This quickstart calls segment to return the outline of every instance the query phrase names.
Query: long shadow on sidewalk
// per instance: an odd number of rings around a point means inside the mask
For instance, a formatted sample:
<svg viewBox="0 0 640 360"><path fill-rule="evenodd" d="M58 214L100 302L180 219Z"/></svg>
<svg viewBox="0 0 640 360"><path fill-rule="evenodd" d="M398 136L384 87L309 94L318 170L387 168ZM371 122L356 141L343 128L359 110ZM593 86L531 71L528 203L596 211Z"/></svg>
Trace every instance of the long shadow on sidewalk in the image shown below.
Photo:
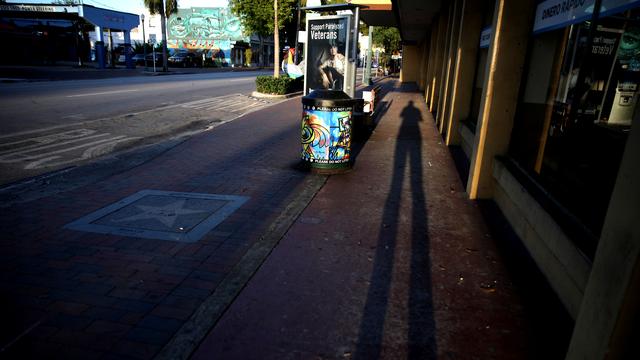
<svg viewBox="0 0 640 360"><path fill-rule="evenodd" d="M401 112L402 123L398 134L394 158L394 171L391 185L384 209L382 225L380 229L368 294L360 327L358 343L355 359L376 359L382 355L385 335L385 321L389 307L394 267L400 265L393 262L398 258L396 252L400 250L398 242L402 197L408 194L411 199L411 230L409 267L410 271L409 290L402 293L409 293L408 306L408 359L429 359L436 358L435 326L431 293L431 280L426 201L423 189L422 144L422 137L420 133L420 124L423 120L419 110L411 100L408 104ZM410 194L403 190L403 184L407 179L411 189Z"/></svg>

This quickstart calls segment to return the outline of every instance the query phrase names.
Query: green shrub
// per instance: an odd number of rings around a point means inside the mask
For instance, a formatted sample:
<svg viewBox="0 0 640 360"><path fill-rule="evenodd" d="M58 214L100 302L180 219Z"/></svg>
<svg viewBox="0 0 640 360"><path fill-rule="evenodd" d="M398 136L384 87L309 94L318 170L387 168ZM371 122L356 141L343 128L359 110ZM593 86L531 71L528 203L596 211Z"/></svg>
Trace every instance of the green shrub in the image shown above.
<svg viewBox="0 0 640 360"><path fill-rule="evenodd" d="M302 90L303 84L302 77L294 80L285 75L278 78L274 78L273 76L258 76L256 79L256 90L261 93L270 94L282 95L291 93Z"/></svg>

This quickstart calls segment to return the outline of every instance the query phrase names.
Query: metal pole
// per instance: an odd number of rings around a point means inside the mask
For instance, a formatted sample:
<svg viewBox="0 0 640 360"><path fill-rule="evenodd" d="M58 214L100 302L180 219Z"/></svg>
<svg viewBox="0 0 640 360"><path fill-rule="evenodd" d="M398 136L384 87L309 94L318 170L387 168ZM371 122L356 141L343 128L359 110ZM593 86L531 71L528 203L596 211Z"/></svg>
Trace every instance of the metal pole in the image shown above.
<svg viewBox="0 0 640 360"><path fill-rule="evenodd" d="M297 20L295 38L295 47L294 58L294 62L297 66L299 57L298 52L299 54L299 44L298 39L299 41L298 35L299 37L300 21L301 14L300 5L300 0L298 0L297 9Z"/></svg>
<svg viewBox="0 0 640 360"><path fill-rule="evenodd" d="M373 26L369 26L369 37L367 53L366 60L365 77L365 81L363 82L367 85L371 85L372 84L371 77L371 70L372 54L373 56L372 49L372 44Z"/></svg>
<svg viewBox="0 0 640 360"><path fill-rule="evenodd" d="M358 32L359 24L359 7L355 8L353 31L353 37L351 41L353 42L352 47L351 53L351 57L349 61L351 65L350 78L350 85L349 94L353 99L355 96L356 83L357 71L357 58L358 40L359 30Z"/></svg>
<svg viewBox="0 0 640 360"><path fill-rule="evenodd" d="M108 31L108 35L109 45L108 43L109 49L109 54L108 58L109 64L111 68L115 67L115 65L113 63L113 43L111 30L109 27Z"/></svg>
<svg viewBox="0 0 640 360"><path fill-rule="evenodd" d="M144 66L144 70L147 71L147 64L146 55L147 57L146 47L147 43L145 31L144 18L145 20L144 14L141 14L142 27L143 35L143 43L142 41L143 48L143 53L144 59L143 57Z"/></svg>

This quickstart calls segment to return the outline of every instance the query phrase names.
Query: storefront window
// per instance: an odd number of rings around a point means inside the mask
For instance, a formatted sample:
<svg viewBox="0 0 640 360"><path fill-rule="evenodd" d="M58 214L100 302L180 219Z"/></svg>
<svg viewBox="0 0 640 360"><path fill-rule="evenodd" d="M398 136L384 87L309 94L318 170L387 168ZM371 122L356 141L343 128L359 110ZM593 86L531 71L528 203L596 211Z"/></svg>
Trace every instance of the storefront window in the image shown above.
<svg viewBox="0 0 640 360"><path fill-rule="evenodd" d="M465 123L474 134L476 130L482 95L485 73L486 63L488 55L488 48L481 48L478 52L478 58L474 82L474 87L471 96L471 101L469 117Z"/></svg>
<svg viewBox="0 0 640 360"><path fill-rule="evenodd" d="M640 12L635 9L596 20L594 24L591 20L535 35L532 39L510 146L510 156L533 175L551 196L570 212L597 238L600 233L639 95L640 65Z"/></svg>

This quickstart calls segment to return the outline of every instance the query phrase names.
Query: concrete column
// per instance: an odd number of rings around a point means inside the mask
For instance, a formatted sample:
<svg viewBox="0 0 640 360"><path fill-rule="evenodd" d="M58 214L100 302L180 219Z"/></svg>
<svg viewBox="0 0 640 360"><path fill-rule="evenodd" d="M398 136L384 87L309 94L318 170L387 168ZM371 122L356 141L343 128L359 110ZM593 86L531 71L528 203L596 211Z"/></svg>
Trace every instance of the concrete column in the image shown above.
<svg viewBox="0 0 640 360"><path fill-rule="evenodd" d="M482 30L482 21L483 16L482 2L475 0L463 0L462 15L459 28L457 52L451 88L451 101L448 116L445 120L446 127L445 132L445 141L446 145L459 145L461 141L458 130L460 121L468 118L470 109L470 98L472 94L475 76L476 65L480 34Z"/></svg>
<svg viewBox="0 0 640 360"><path fill-rule="evenodd" d="M366 53L366 61L364 72L364 81L363 81L365 85L372 85L371 74L372 57L373 55L372 46L373 26L368 26L368 47Z"/></svg>
<svg viewBox="0 0 640 360"><path fill-rule="evenodd" d="M104 42L103 29L97 25L95 28L96 37L95 48L95 54L98 65L98 68L103 69L106 67L105 60L105 51Z"/></svg>
<svg viewBox="0 0 640 360"><path fill-rule="evenodd" d="M403 45L403 49L402 66L400 74L400 81L403 83L411 82L415 82L418 80L418 76L419 58L418 53L419 51L417 46L409 45Z"/></svg>
<svg viewBox="0 0 640 360"><path fill-rule="evenodd" d="M132 54L133 56L133 50L131 45L130 32L131 31L125 30L124 32L123 30L124 36L125 61L126 67L126 68L130 69L134 69L135 67L135 63L134 65Z"/></svg>
<svg viewBox="0 0 640 360"><path fill-rule="evenodd" d="M421 56L419 60L420 64L420 71L418 83L420 91L425 91L426 83L425 79L428 62L428 53L429 49L428 48L430 35L428 32L420 47L421 49Z"/></svg>
<svg viewBox="0 0 640 360"><path fill-rule="evenodd" d="M439 130L442 134L446 125L446 120L448 116L451 99L451 93L450 89L453 78L452 74L454 69L457 55L459 27L462 7L462 0L455 0L452 5L453 9L453 13L451 23L449 29L449 45L447 51L447 62L445 71L446 71L443 84L444 85L442 106L442 110L438 112L439 118Z"/></svg>
<svg viewBox="0 0 640 360"><path fill-rule="evenodd" d="M492 37L487 60L486 76L484 83L477 130L471 158L471 163L467 191L471 199L492 197L494 184L492 174L494 158L507 153L517 103L519 90L527 48L527 42L531 35L532 22L535 12L535 0L496 0L492 29Z"/></svg>
<svg viewBox="0 0 640 360"><path fill-rule="evenodd" d="M640 213L640 153L640 110L637 106L635 114L611 199L592 268L576 323L566 359L598 359L638 359L640 354L640 259L640 223L637 218Z"/></svg>
<svg viewBox="0 0 640 360"><path fill-rule="evenodd" d="M112 31L109 27L109 29L107 29L108 33L108 52L109 56L108 61L109 67L114 68L115 64L114 59L115 59L113 49L113 42Z"/></svg>
<svg viewBox="0 0 640 360"><path fill-rule="evenodd" d="M425 99L428 107L433 96L433 89L432 82L433 70L435 66L437 48L438 24L438 19L436 18L432 24L430 32L431 33L430 40L427 68L425 76Z"/></svg>
<svg viewBox="0 0 640 360"><path fill-rule="evenodd" d="M452 26L455 9L455 2L449 4L446 25L443 32L444 40L443 38L442 59L441 66L438 70L439 81L438 90L438 100L436 108L436 123L438 123L441 117L441 112L444 100L444 91L449 61L449 51L448 53L451 38L450 34Z"/></svg>
<svg viewBox="0 0 640 360"><path fill-rule="evenodd" d="M448 8L439 15L438 24L438 32L436 44L436 49L434 65L431 76L431 84L432 94L429 105L429 109L432 113L438 110L437 109L439 98L440 78L444 54L444 50L448 17Z"/></svg>

